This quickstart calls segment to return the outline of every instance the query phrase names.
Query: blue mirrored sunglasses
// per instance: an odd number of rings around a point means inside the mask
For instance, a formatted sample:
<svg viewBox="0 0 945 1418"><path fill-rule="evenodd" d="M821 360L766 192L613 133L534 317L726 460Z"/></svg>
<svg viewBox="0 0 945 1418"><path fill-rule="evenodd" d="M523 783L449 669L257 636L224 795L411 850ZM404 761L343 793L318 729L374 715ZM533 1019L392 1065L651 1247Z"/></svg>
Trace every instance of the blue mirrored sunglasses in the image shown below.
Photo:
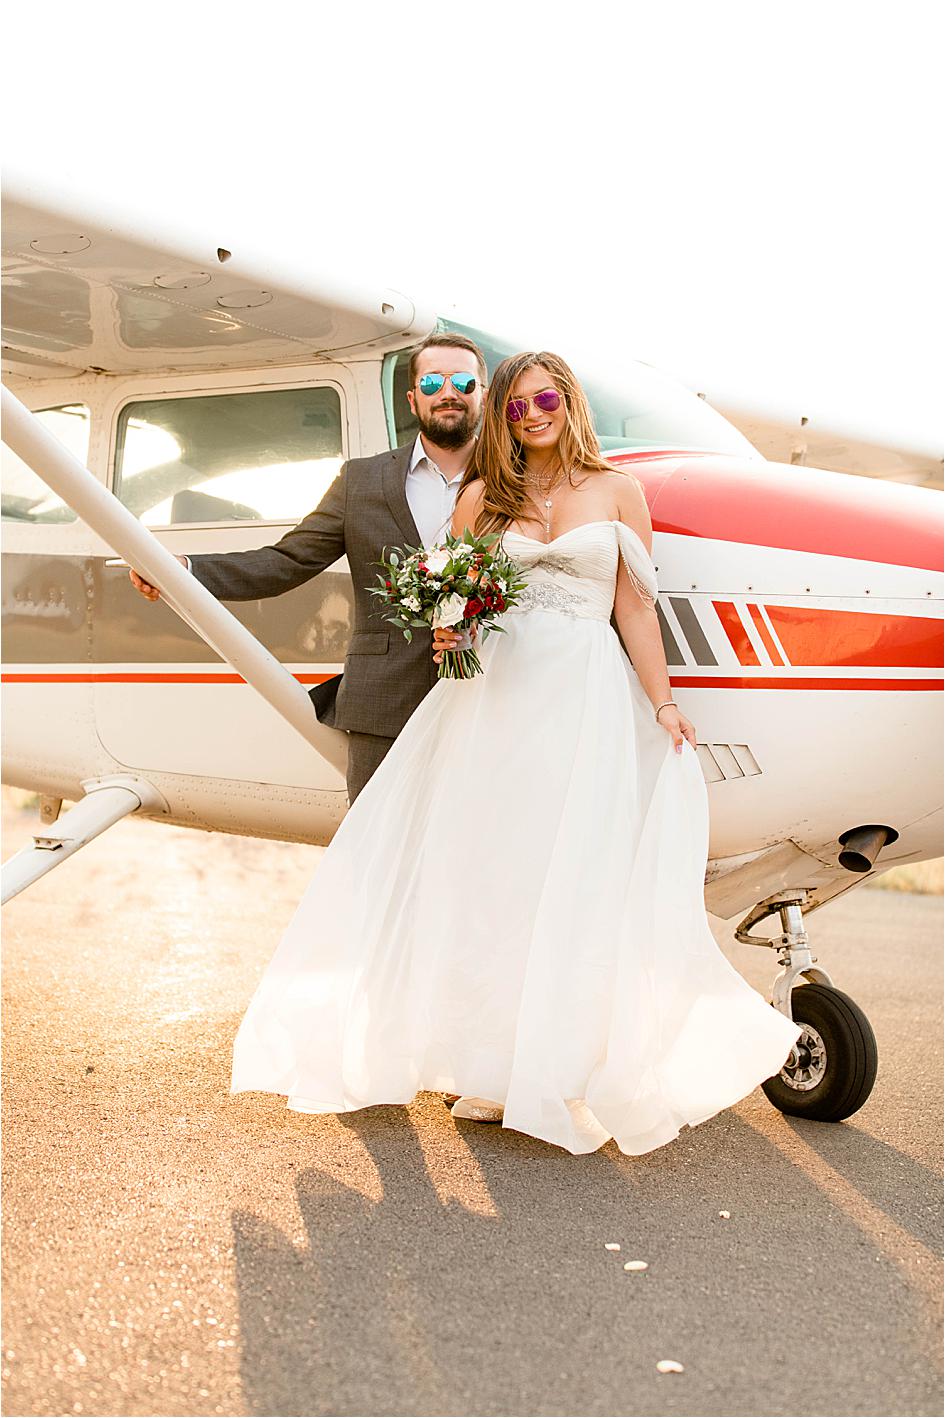
<svg viewBox="0 0 945 1418"><path fill-rule="evenodd" d="M427 396L431 396L439 392L446 381L446 376L438 373L429 373L420 377L417 386L421 393ZM463 395L468 395L475 389L477 382L476 375L469 373L454 373L449 376L450 381L457 392Z"/></svg>

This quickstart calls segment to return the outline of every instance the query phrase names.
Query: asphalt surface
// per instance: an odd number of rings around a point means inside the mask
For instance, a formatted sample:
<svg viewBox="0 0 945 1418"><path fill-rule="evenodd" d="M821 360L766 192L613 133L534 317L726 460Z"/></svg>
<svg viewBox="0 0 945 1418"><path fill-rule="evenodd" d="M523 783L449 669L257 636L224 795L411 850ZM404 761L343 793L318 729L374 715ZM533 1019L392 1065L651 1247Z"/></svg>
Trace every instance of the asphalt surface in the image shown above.
<svg viewBox="0 0 945 1418"><path fill-rule="evenodd" d="M4 1366L6 1415L629 1414L941 1414L941 898L861 889L814 914L808 924L822 964L868 1012L880 1041L880 1078L866 1107L844 1125L797 1124L774 1111L760 1092L646 1158L624 1158L612 1145L581 1159L502 1128L454 1122L436 1096L339 1118L289 1115L276 1097L227 1095L231 1040L254 985L317 861L319 851L125 821L5 909ZM717 937L745 977L764 991L774 976L773 955L730 942L732 925L713 921ZM35 813L7 811L6 856L35 828ZM683 1373L658 1373L662 1359L681 1362ZM632 1258L649 1262L645 1273L622 1270Z"/></svg>

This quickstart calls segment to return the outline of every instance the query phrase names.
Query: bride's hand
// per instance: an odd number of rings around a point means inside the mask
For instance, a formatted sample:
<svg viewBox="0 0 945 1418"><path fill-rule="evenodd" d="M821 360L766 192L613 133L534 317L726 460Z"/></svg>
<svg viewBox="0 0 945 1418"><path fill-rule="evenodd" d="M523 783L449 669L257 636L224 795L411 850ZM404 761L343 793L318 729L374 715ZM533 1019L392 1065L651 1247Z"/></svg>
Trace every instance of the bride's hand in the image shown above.
<svg viewBox="0 0 945 1418"><path fill-rule="evenodd" d="M451 630L443 628L438 628L433 631L433 656L435 663L439 664L442 660L444 652L452 649L461 638Z"/></svg>
<svg viewBox="0 0 945 1418"><path fill-rule="evenodd" d="M454 649L464 643L469 643L466 639L468 632L458 633L448 628L438 628L433 631L433 656L435 663L439 664L442 660L444 652ZM474 624L471 628L471 643L474 648L478 637L478 624Z"/></svg>
<svg viewBox="0 0 945 1418"><path fill-rule="evenodd" d="M681 753L683 739L687 740L694 749L696 748L696 732L693 724L673 705L669 705L660 712L657 722L670 733L673 739L675 753Z"/></svg>

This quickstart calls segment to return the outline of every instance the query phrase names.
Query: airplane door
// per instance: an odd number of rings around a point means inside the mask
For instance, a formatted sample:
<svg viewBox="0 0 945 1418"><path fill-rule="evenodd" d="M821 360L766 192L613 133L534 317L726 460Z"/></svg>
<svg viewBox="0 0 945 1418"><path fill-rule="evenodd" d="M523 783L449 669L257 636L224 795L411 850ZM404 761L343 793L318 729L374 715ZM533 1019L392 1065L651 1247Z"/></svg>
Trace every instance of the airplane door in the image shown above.
<svg viewBox="0 0 945 1418"><path fill-rule="evenodd" d="M120 399L114 416L113 491L175 553L220 552L271 544L317 505L346 458L357 393L345 368L319 366L319 380L289 387L233 388L190 390L144 389ZM91 617L95 665L95 721L101 743L120 764L134 770L336 791L343 785L339 776L165 604L148 602L132 588L126 570L101 563L97 570L99 613ZM340 671L352 625L353 601L344 561L280 598L230 604L229 608L307 687Z"/></svg>

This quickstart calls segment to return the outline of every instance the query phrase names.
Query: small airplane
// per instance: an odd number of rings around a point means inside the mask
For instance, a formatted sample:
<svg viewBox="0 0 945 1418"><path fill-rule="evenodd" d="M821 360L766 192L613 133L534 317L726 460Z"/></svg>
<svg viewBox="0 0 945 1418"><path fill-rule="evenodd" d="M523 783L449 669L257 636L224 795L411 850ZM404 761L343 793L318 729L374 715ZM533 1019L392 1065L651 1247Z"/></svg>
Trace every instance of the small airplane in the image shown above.
<svg viewBox="0 0 945 1418"><path fill-rule="evenodd" d="M442 318L395 290L354 286L219 245L210 233L165 232L20 184L4 200L3 688L5 716L3 782L40 794L41 830L3 869L6 900L129 813L196 828L325 845L345 814L345 736L317 723L305 690L341 672L352 627L351 581L345 561L278 599L222 607L170 555L269 545L317 503L346 458L401 445L415 434L405 394L409 348L437 326L473 336L492 367L519 346ZM887 867L942 854L942 496L932 490L769 461L701 398L631 359L608 381L579 368L606 456L641 479L652 515L660 626L675 695L697 727L712 819L705 906L723 919L745 912L735 938L776 949L780 965L772 1002L803 1025L802 1038L765 1093L782 1112L835 1121L862 1107L876 1079L876 1042L865 1014L814 961L804 918ZM162 588L162 603L150 605L130 585L128 563ZM751 933L767 917L780 919L777 936Z"/></svg>

